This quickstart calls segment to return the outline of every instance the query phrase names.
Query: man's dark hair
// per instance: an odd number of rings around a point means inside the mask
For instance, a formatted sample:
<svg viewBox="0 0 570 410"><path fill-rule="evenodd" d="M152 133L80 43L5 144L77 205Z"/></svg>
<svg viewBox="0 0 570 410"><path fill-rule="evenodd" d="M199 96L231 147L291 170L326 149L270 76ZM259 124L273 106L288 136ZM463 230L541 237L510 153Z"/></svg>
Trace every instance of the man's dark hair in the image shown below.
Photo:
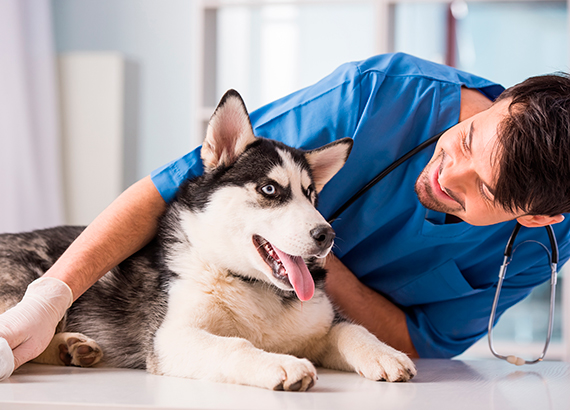
<svg viewBox="0 0 570 410"><path fill-rule="evenodd" d="M504 91L495 102L512 98L509 108L509 115L501 121L498 127L498 179L495 191L495 201L511 212L522 210L529 215L545 215L552 216L570 211L570 75L563 73L532 77Z"/></svg>

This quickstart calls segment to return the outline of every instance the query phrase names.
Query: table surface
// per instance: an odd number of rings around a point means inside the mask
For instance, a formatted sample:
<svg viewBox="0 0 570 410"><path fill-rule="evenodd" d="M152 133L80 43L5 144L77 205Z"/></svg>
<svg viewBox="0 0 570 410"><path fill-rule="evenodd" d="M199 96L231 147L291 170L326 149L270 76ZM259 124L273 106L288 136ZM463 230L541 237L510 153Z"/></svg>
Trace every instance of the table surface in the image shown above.
<svg viewBox="0 0 570 410"><path fill-rule="evenodd" d="M251 387L152 375L140 370L99 368L93 369L27 364L17 370L11 378L0 384L0 410L23 409L27 410L114 409L264 409L359 409L438 409L486 409L516 410L570 409L570 364L563 362L547 362L519 367L497 360L458 360L420 359L416 361L418 374L412 381L405 383L374 382L363 378L356 374L319 369L319 380L308 393L272 391Z"/></svg>

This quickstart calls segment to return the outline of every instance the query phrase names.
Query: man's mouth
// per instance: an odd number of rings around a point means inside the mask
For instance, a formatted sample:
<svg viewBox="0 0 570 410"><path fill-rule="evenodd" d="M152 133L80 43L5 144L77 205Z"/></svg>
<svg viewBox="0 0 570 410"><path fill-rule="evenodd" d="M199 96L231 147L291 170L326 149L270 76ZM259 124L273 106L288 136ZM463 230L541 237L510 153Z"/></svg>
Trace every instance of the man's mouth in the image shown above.
<svg viewBox="0 0 570 410"><path fill-rule="evenodd" d="M432 186L436 189L433 190L435 191L437 195L446 197L445 198L445 199L455 201L447 192L441 185L439 181L439 172L437 172L436 177L433 181L433 182Z"/></svg>
<svg viewBox="0 0 570 410"><path fill-rule="evenodd" d="M439 166L434 167L434 172L432 172L432 176L431 181L432 190L438 199L449 202L450 201L458 205L463 209L464 209L463 203L452 193L446 190L439 182L445 158L445 152L442 156L441 161Z"/></svg>
<svg viewBox="0 0 570 410"><path fill-rule="evenodd" d="M298 256L290 255L280 250L265 239L258 235L254 235L252 241L261 257L267 265L271 268L273 276L288 287L292 287L295 291L300 300L305 301L310 300L314 294L315 285L311 275L302 257Z"/></svg>

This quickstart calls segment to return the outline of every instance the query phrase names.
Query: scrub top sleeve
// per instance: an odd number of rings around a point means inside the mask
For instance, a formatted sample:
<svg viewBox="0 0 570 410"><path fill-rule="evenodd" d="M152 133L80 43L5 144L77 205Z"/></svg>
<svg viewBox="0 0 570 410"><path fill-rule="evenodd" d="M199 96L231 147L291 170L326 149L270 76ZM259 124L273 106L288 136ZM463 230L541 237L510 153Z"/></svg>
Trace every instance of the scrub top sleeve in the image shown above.
<svg viewBox="0 0 570 410"><path fill-rule="evenodd" d="M496 288L494 286L465 297L405 308L409 333L415 348L421 358L450 358L462 353L487 333L489 319ZM535 266L510 278L508 276L503 285L497 309L497 319L501 316L505 311L528 296L533 288L543 283L550 278L548 266L542 262Z"/></svg>
<svg viewBox="0 0 570 410"><path fill-rule="evenodd" d="M151 174L151 179L157 189L162 197L167 203L172 201L175 197L179 187L184 180L202 175L203 173L203 165L200 156L201 147L197 147L193 151L155 170Z"/></svg>

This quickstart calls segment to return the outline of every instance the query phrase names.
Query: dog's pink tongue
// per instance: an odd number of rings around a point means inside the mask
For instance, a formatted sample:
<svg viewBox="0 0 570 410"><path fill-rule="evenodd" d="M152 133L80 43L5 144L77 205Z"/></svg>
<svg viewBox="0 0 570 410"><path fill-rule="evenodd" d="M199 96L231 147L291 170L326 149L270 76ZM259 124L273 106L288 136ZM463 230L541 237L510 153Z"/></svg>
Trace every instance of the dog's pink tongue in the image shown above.
<svg viewBox="0 0 570 410"><path fill-rule="evenodd" d="M278 255L286 270L290 281L298 297L302 301L308 301L313 297L315 288L314 281L302 257L298 256L293 256L285 253L273 246L274 249Z"/></svg>

